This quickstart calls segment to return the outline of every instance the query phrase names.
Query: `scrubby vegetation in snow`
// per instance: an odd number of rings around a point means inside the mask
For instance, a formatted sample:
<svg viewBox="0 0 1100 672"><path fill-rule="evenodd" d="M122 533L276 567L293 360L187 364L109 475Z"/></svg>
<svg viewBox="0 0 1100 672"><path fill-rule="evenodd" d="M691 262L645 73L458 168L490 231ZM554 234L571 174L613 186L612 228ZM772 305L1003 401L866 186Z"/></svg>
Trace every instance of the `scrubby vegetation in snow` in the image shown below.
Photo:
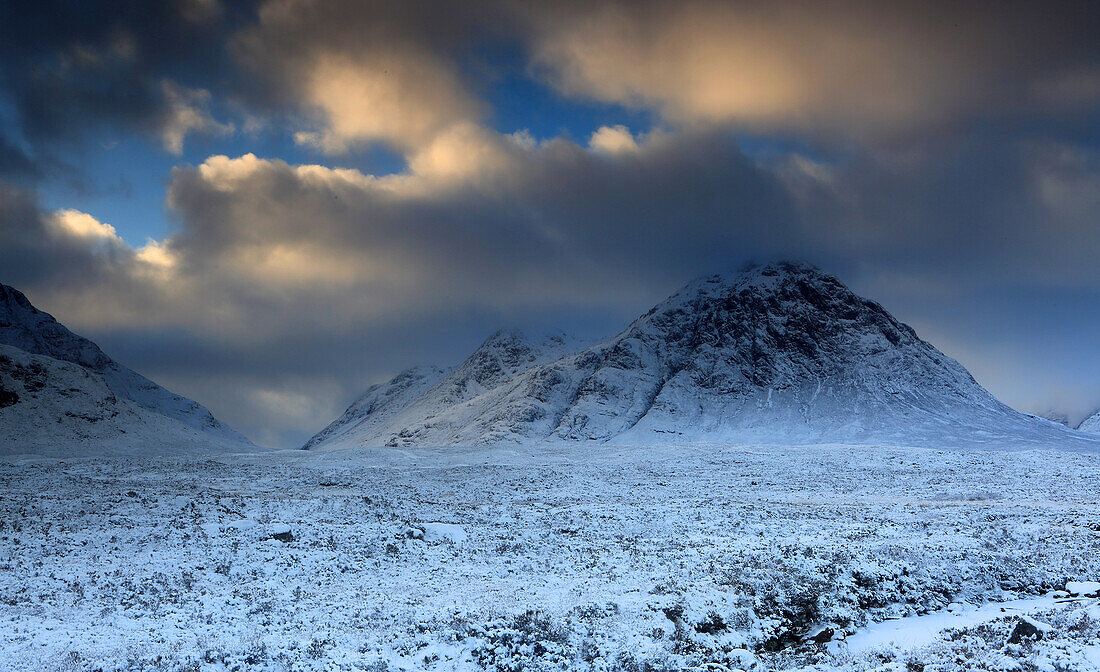
<svg viewBox="0 0 1100 672"><path fill-rule="evenodd" d="M868 446L752 446L660 449L578 448L360 450L203 458L2 458L0 467L0 669L131 670L819 670L1096 670L1100 617L1095 598L1056 592L1100 578L1100 455L1066 451L946 451ZM893 644L855 645L877 622L958 613L953 629ZM1031 607L971 618L978 605L1022 599ZM1022 614L1043 625L1042 636L1012 638ZM927 619L888 622L927 630Z"/></svg>

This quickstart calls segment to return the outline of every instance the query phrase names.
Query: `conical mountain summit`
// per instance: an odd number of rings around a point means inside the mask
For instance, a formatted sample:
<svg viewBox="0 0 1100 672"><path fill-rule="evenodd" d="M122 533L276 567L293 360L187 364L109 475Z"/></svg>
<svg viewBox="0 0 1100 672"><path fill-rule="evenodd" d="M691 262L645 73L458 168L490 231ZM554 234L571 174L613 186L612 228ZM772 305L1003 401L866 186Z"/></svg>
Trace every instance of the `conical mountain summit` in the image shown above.
<svg viewBox="0 0 1100 672"><path fill-rule="evenodd" d="M531 343L517 332L494 335L461 365L449 373L436 369L413 369L371 389L340 418L306 444L306 448L479 445L551 442L607 442L626 445L724 442L880 442L900 445L942 442L1047 441L1073 435L1053 427L1012 410L993 397L960 364L943 354L874 302L858 297L836 278L806 264L783 262L753 267L738 274L708 276L693 281L602 344L567 352L565 344Z"/></svg>

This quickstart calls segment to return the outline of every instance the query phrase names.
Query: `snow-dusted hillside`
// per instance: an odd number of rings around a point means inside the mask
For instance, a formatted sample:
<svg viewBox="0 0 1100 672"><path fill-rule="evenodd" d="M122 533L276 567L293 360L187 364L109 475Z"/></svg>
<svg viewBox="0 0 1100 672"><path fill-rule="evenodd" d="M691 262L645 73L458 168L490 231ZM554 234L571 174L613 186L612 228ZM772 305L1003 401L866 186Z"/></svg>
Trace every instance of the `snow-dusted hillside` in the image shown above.
<svg viewBox="0 0 1100 672"><path fill-rule="evenodd" d="M372 386L336 420L306 443L305 448L346 442L352 445L377 445L361 442L364 436L388 436L395 443L408 444L409 434L405 428L446 412L450 408L476 399L510 381L517 375L534 367L558 360L567 353L580 347L577 341L563 334L554 334L531 337L515 329L495 332L463 363L451 370L434 367L414 367L402 372L386 383ZM491 436L487 434L483 443L493 443Z"/></svg>
<svg viewBox="0 0 1100 672"><path fill-rule="evenodd" d="M1036 417L1068 427L1072 427L1068 415L1060 411L1053 409L1047 409L1049 410L1039 413L1033 413Z"/></svg>
<svg viewBox="0 0 1100 672"><path fill-rule="evenodd" d="M35 308L25 296L16 289L0 284L0 344L10 346L34 354L77 365L101 377L105 385L116 395L154 413L169 417L215 438L249 444L246 438L219 421L205 408L194 401L168 391L132 370L113 361L94 342L73 333L48 314Z"/></svg>
<svg viewBox="0 0 1100 672"><path fill-rule="evenodd" d="M403 371L386 383L373 385L345 411L343 415L310 439L305 448L324 442L342 439L349 431L359 432L371 432L386 425L399 413L437 382L446 373L445 369L433 366L418 366Z"/></svg>
<svg viewBox="0 0 1100 672"><path fill-rule="evenodd" d="M240 447L246 444L214 436L160 414L152 412L114 392L103 377L77 364L27 352L7 345L0 345L0 454L26 454L63 456L100 455L120 452L154 454L179 450L189 452Z"/></svg>
<svg viewBox="0 0 1100 672"><path fill-rule="evenodd" d="M639 445L691 442L889 442L896 445L982 442L1049 443L1081 441L1072 432L1007 408L977 383L963 367L926 342L875 303L856 296L837 279L805 264L777 263L726 276L716 275L696 280L645 314L611 340L543 363L532 357L512 357L520 365L492 367L492 376L455 375L497 360L493 337L463 365L437 383L408 388L400 375L385 388L401 387L400 404L356 404L338 421L339 433L326 429L305 447L473 445L551 441L595 441Z"/></svg>
<svg viewBox="0 0 1100 672"><path fill-rule="evenodd" d="M1097 412L1084 420L1078 425L1077 429L1082 432L1100 435L1100 409Z"/></svg>

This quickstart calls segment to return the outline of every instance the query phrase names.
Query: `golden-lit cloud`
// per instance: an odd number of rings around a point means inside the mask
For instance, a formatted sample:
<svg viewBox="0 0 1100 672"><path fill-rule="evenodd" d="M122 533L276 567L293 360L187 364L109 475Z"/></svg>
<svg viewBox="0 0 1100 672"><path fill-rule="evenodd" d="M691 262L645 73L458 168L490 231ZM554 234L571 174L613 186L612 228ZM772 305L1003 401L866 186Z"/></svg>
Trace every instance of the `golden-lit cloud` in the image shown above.
<svg viewBox="0 0 1100 672"><path fill-rule="evenodd" d="M328 0L271 0L260 7L259 22L234 38L235 50L241 62L283 95L285 104L298 107L309 123L295 134L296 141L336 155L355 147L381 141L402 152L414 151L430 143L454 126L479 122L484 107L462 82L457 64L441 50L453 25L432 35L416 8L397 9L388 3L347 3Z"/></svg>
<svg viewBox="0 0 1100 672"><path fill-rule="evenodd" d="M121 239L113 226L99 221L91 215L74 209L65 209L54 212L49 221L56 232L63 236L67 236L94 243L102 242L111 243L122 243Z"/></svg>
<svg viewBox="0 0 1100 672"><path fill-rule="evenodd" d="M452 72L426 54L382 52L351 56L322 53L316 56L308 71L304 88L305 100L321 112L320 130L299 132L295 137L299 142L314 145L330 153L343 153L351 145L382 141L400 148L420 147L432 141L453 124L477 118L478 106L459 86Z"/></svg>
<svg viewBox="0 0 1100 672"><path fill-rule="evenodd" d="M862 138L943 126L1001 107L1013 113L1100 104L1095 70L1082 70L1074 55L1059 53L1059 38L1072 33L1074 12L1029 15L997 4L813 2L778 3L689 0L685 2L579 3L533 12L534 57L552 82L566 94L660 110L672 123L730 123L755 130L836 133Z"/></svg>
<svg viewBox="0 0 1100 672"><path fill-rule="evenodd" d="M474 176L483 180L504 170L515 160L514 152L522 148L523 143L508 136L503 136L483 127L472 124L455 124L437 136L429 143L411 155L408 165L413 174L435 180L457 179Z"/></svg>
<svg viewBox="0 0 1100 672"><path fill-rule="evenodd" d="M184 140L187 135L194 132L218 135L225 135L233 132L233 125L217 122L208 111L209 102L211 97L209 91L202 89L189 89L165 78L160 84L165 103L163 113L158 125L158 132L165 150L176 155L182 154Z"/></svg>
<svg viewBox="0 0 1100 672"><path fill-rule="evenodd" d="M146 244L135 251L135 257L138 262L166 276L176 268L178 261L167 245L162 242L150 239Z"/></svg>
<svg viewBox="0 0 1100 672"><path fill-rule="evenodd" d="M593 133L589 140L589 147L597 151L613 154L638 151L639 146L634 136L627 127L620 125L614 126L602 126Z"/></svg>

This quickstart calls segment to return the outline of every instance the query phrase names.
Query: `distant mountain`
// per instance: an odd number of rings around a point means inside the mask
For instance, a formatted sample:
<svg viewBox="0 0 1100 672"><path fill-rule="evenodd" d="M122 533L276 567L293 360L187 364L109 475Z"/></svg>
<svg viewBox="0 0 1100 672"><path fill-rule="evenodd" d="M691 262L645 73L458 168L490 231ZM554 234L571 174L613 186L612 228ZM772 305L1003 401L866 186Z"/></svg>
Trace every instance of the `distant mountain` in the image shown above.
<svg viewBox="0 0 1100 672"><path fill-rule="evenodd" d="M1070 428L1070 425L1069 415L1056 410L1051 409L1044 412L1032 414L1038 417Z"/></svg>
<svg viewBox="0 0 1100 672"><path fill-rule="evenodd" d="M1097 410L1097 412L1087 418L1080 423L1077 428L1079 431L1094 434L1100 435L1100 410Z"/></svg>
<svg viewBox="0 0 1100 672"><path fill-rule="evenodd" d="M0 399L7 398L10 403L0 402L0 443L6 444L22 431L15 418L29 421L55 440L109 437L114 430L125 430L129 421L139 417L145 425L162 425L168 436L179 433L174 426L180 424L193 431L183 432L182 437L198 436L236 444L251 445L246 438L219 421L206 409L194 401L170 392L107 356L94 342L73 333L48 314L35 308L21 292L0 283L0 346L5 346L0 364ZM85 432L78 427L82 422L96 429ZM148 417L157 416L172 421L166 424ZM74 431L57 433L60 427Z"/></svg>
<svg viewBox="0 0 1100 672"><path fill-rule="evenodd" d="M362 436L389 436L395 444L412 445L408 425L427 417L434 417L451 407L477 398L505 383L529 368L556 360L580 345L577 341L563 334L545 335L532 339L518 330L501 330L492 335L463 363L451 370L434 367L415 367L402 372L386 383L372 386L335 421L308 441L304 447L308 449L321 444L349 440L357 443Z"/></svg>
<svg viewBox="0 0 1100 672"><path fill-rule="evenodd" d="M371 390L335 423L305 445L308 449L365 446L457 445L574 441L648 445L684 442L888 442L894 445L978 441L1043 442L1073 440L1073 433L1007 408L977 383L963 367L931 346L875 303L856 296L837 279L804 264L780 263L756 267L739 274L709 276L692 282L606 342L578 351L538 347L514 333L494 335L463 364L440 378L407 373ZM379 405L372 400L383 397L393 402ZM411 374L417 383L404 384Z"/></svg>

